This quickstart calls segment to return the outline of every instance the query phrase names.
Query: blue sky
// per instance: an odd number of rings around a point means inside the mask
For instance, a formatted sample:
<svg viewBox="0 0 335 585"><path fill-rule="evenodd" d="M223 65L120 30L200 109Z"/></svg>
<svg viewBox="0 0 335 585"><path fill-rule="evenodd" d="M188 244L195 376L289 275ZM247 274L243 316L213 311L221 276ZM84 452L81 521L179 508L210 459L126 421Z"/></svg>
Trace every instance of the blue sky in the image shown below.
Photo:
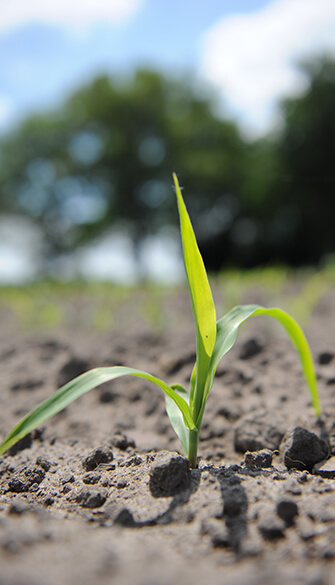
<svg viewBox="0 0 335 585"><path fill-rule="evenodd" d="M9 130L30 112L54 108L81 84L102 73L128 73L140 66L153 67L169 73L194 72L199 84L211 84L219 101L221 114L235 119L246 136L255 138L280 126L280 116L276 106L280 98L302 92L307 83L294 63L312 55L326 52L335 57L335 0L83 0L0 0L0 133ZM16 218L0 217L0 281L17 282L34 276L38 254L43 243L35 228L27 224L18 225ZM90 276L130 281L134 276L134 260L128 250L129 242L123 235L115 233L112 241L102 242L72 258L64 271L73 276L75 270L88 271ZM148 242L144 259L150 267L161 267L163 272L177 275L180 268L180 254L174 238Z"/></svg>
<svg viewBox="0 0 335 585"><path fill-rule="evenodd" d="M137 66L151 66L172 72L192 69L204 83L210 82L222 97L223 111L235 117L246 130L255 134L265 132L276 123L274 104L278 98L303 89L304 81L294 68L294 61L311 53L327 51L335 54L335 0L223 0L88 0L84 3L74 0L59 0L55 3L48 3L43 0L0 0L1 15L0 26L0 129L6 129L30 111L53 107L82 82L102 72L127 72Z"/></svg>
<svg viewBox="0 0 335 585"><path fill-rule="evenodd" d="M98 19L82 29L69 26L65 19L62 23L49 22L44 18L39 23L36 16L11 27L0 32L0 96L7 105L7 113L4 106L4 123L16 114L20 114L31 108L47 105L60 99L81 81L102 71L117 72L144 65L171 70L196 69L201 58L201 39L205 32L228 14L249 12L266 5L266 0L243 0L223 2L219 0L168 0L142 0L125 21L104 23Z"/></svg>

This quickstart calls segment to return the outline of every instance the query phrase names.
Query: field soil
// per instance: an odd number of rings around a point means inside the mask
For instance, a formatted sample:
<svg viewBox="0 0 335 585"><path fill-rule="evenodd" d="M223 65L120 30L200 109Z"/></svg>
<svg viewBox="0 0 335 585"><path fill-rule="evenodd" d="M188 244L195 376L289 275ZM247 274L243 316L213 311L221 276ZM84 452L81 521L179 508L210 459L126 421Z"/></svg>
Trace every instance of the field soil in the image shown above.
<svg viewBox="0 0 335 585"><path fill-rule="evenodd" d="M207 405L199 446L199 468L189 471L166 415L162 391L144 380L128 377L104 385L86 394L39 428L0 458L0 585L166 585L170 584L197 585L330 585L335 584L335 451L335 290L330 288L320 299L304 327L315 358L323 415L316 420L297 354L280 326L271 319L256 317L241 328L236 345L221 363ZM145 318L128 319L132 298L123 310L127 326L122 328L122 319L103 331L90 326L72 327L70 322L54 329L24 329L18 326L10 311L3 307L0 337L0 438L25 414L69 379L95 366L127 365L145 370L170 382L188 383L195 357L194 330L187 293L181 292L168 297L165 303L166 328Z"/></svg>

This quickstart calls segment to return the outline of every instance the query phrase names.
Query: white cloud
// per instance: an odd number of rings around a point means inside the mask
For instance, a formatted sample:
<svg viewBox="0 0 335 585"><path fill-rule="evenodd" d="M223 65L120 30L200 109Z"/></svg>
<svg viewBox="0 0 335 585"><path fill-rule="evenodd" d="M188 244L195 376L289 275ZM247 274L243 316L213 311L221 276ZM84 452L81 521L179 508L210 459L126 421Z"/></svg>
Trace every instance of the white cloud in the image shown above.
<svg viewBox="0 0 335 585"><path fill-rule="evenodd" d="M102 22L114 24L118 24L125 21L132 16L139 7L143 0L54 0L50 2L46 0L2 0L1 5L0 30L3 31L16 28L22 25L30 23L40 23L56 25L73 29L86 30L97 23Z"/></svg>
<svg viewBox="0 0 335 585"><path fill-rule="evenodd" d="M275 122L276 116L275 104L279 98L299 92L305 86L305 79L295 66L296 62L306 57L327 52L335 55L335 0L274 0L259 12L246 15L235 15L221 21L205 34L203 49L203 57L200 69L201 74L219 86L232 113L237 114L246 130L255 134L264 132Z"/></svg>

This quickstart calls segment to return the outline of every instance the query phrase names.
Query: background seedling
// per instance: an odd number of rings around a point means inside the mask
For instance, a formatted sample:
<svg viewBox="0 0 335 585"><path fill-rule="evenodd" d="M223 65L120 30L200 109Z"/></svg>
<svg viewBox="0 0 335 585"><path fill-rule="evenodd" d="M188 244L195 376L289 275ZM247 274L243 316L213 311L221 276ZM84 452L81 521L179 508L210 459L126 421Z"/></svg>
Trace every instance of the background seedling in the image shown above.
<svg viewBox="0 0 335 585"><path fill-rule="evenodd" d="M155 376L137 369L121 366L95 368L79 376L63 386L23 418L9 433L0 446L0 455L29 432L64 408L80 396L99 385L110 380L127 375L137 376L152 382L162 389L166 397L166 409L172 425L180 440L184 453L188 458L191 467L196 467L199 435L207 399L212 386L216 370L220 361L235 343L238 327L251 316L260 315L267 315L278 320L286 330L298 352L305 377L311 393L315 414L320 415L320 408L314 366L309 346L300 327L293 318L279 308L266 308L256 305L237 306L217 321L214 303L206 272L191 223L175 173L174 178L179 214L184 261L196 330L196 362L191 375L189 391L179 384L169 385Z"/></svg>

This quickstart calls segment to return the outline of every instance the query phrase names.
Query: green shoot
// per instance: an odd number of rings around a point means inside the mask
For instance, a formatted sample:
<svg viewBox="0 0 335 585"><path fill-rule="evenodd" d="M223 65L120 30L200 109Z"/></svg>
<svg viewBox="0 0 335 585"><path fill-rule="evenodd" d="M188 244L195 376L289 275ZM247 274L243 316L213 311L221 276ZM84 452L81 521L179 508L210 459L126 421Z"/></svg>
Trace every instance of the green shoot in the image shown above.
<svg viewBox="0 0 335 585"><path fill-rule="evenodd" d="M215 307L205 268L197 243L189 216L182 196L177 177L173 174L179 213L184 262L191 300L196 332L196 361L190 379L190 387L188 391L179 384L169 385L158 378L140 370L121 366L96 368L83 374L61 387L37 407L25 416L9 433L0 445L0 455L39 425L56 414L80 396L103 383L122 376L129 375L140 377L157 385L165 394L166 410L172 425L180 440L182 448L189 461L190 467L196 467L199 435L207 399L212 386L216 370L221 359L234 345L239 326L250 317L258 315L267 315L279 321L286 330L297 350L316 414L321 415L315 374L312 356L306 339L300 327L293 318L279 308L264 308L257 305L237 306L216 322Z"/></svg>

